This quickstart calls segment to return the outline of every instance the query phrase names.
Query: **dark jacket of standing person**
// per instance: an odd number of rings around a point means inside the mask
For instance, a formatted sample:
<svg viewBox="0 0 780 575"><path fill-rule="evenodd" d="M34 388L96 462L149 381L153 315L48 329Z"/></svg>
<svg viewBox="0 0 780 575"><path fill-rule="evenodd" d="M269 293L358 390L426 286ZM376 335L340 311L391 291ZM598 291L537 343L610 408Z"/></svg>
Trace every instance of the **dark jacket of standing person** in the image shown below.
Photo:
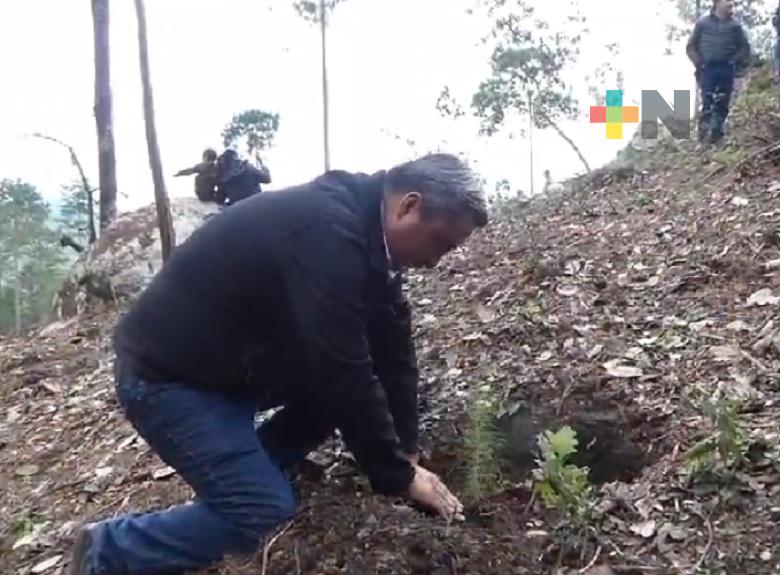
<svg viewBox="0 0 780 575"><path fill-rule="evenodd" d="M240 159L234 150L228 149L217 159L217 188L216 201L221 205L225 204L232 205L262 191L260 184L271 183L270 171L262 162L258 168L246 160Z"/></svg>
<svg viewBox="0 0 780 575"><path fill-rule="evenodd" d="M687 44L686 50L689 58L698 69L711 64L731 64L738 68L744 68L749 64L750 46L744 30L740 23L732 17L723 19L712 13L697 22Z"/></svg>
<svg viewBox="0 0 780 575"><path fill-rule="evenodd" d="M774 53L774 69L776 74L780 74L780 3L774 13L772 19L772 24L775 30L776 36L775 40Z"/></svg>
<svg viewBox="0 0 780 575"><path fill-rule="evenodd" d="M771 21L776 33L776 35L780 35L780 5L778 5L773 14Z"/></svg>

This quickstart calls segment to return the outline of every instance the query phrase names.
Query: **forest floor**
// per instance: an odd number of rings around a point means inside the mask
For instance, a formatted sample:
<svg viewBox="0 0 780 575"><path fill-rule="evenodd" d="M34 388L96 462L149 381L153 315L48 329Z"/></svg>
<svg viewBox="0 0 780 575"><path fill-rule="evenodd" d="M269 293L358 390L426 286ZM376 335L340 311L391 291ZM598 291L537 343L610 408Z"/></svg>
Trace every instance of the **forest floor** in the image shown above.
<svg viewBox="0 0 780 575"><path fill-rule="evenodd" d="M422 373L420 391L426 461L462 494L469 463L463 439L474 411L474 389L486 387L504 409L504 420L530 412L547 427L586 421L600 426L584 447L596 486L596 504L583 535L573 533L566 518L536 496L527 471L533 457L524 451L523 425L508 428L509 449L519 461L508 461L500 489L468 504L463 522L446 523L394 499L373 495L349 456L332 440L295 473L302 504L299 516L254 557L226 562L212 571L223 574L332 574L677 573L780 574L780 144L780 109L774 89L758 82L743 95L732 118L728 145L717 148L667 140L570 184L566 190L528 201L498 200L492 224L432 271L409 275L409 296L415 310L415 335ZM112 390L111 330L123 306L103 306L17 338L0 338L0 574L60 574L66 565L74 533L82 522L134 511L163 508L192 498L189 488L156 458L120 414ZM732 422L744 431L745 459L716 464L709 475L692 475L687 454L696 441L724 431L724 423L709 416L701 404L720 395L739 405Z"/></svg>

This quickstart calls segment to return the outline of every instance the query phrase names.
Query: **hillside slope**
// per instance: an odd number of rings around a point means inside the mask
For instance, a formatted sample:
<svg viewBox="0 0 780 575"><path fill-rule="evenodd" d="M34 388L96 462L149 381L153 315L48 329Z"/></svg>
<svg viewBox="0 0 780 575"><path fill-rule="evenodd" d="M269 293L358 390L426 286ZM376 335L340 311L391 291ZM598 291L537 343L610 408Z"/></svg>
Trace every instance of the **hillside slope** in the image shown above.
<svg viewBox="0 0 780 575"><path fill-rule="evenodd" d="M421 367L421 408L430 465L462 490L463 440L476 388L488 387L508 413L510 448L521 470L506 469L506 489L469 506L465 522L448 525L396 501L371 495L349 457L333 442L316 453L296 477L305 507L292 526L256 557L219 566L215 573L304 573L493 574L514 573L780 573L780 197L780 109L767 78L757 78L740 100L731 124L733 146L716 150L699 148L692 142L663 142L649 150L625 154L621 162L571 184L568 191L527 202L501 201L492 224L433 271L409 275L409 292L416 311L416 338ZM86 308L80 315L19 338L0 339L0 490L0 573L57 573L67 561L67 551L78 522L135 510L162 508L192 495L148 449L119 414L111 389L110 331L130 292ZM596 425L592 440L582 443L590 465L601 474L601 484L591 532L578 539L532 493L526 475L538 421L543 428L570 421L581 428ZM746 461L705 481L693 482L686 471L685 452L714 429L699 404L720 394L737 401L748 448ZM514 426L512 418L518 413L526 419Z"/></svg>

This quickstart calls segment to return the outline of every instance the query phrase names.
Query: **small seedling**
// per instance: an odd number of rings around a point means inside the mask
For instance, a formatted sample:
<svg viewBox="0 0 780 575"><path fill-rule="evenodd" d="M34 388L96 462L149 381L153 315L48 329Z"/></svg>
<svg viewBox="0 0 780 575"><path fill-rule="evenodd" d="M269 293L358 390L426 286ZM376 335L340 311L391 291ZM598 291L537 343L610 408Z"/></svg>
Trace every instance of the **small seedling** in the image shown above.
<svg viewBox="0 0 780 575"><path fill-rule="evenodd" d="M498 408L488 388L483 388L475 396L474 406L465 436L466 466L465 472L464 499L470 502L475 502L495 493L499 490L501 483L500 454L505 446L505 439L497 427L497 418Z"/></svg>
<svg viewBox="0 0 780 575"><path fill-rule="evenodd" d="M29 515L24 515L14 523L11 529L11 532L16 539L20 538L30 534L34 531L35 527L35 523Z"/></svg>
<svg viewBox="0 0 780 575"><path fill-rule="evenodd" d="M589 469L569 463L571 457L577 450L578 442L575 431L570 426L565 426L555 432L548 430L539 435L538 442L540 453L533 475L536 482L536 489L542 500L547 506L558 510L564 514L572 525L580 527L588 523L594 504L593 488L588 478Z"/></svg>
<svg viewBox="0 0 780 575"><path fill-rule="evenodd" d="M701 410L709 421L712 428L711 433L688 450L685 457L689 472L695 476L736 467L744 461L748 446L748 442L740 420L737 403L721 395L718 399L705 401L701 406Z"/></svg>

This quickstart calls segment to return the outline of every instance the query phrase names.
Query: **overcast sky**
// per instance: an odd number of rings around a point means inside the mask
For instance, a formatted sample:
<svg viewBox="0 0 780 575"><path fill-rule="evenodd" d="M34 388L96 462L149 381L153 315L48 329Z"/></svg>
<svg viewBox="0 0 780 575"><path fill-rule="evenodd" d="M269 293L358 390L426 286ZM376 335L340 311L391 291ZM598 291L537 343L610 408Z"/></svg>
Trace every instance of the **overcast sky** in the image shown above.
<svg viewBox="0 0 780 575"><path fill-rule="evenodd" d="M264 155L277 188L310 179L322 170L319 30L297 17L288 0L146 0L151 64L160 148L170 194L174 196L192 195L192 180L169 175L197 161L203 148L220 146L220 131L234 113L253 107L280 113L282 123L273 149ZM508 138L520 128L511 125L501 137L479 138L475 121L442 119L434 106L443 85L450 85L457 96L466 100L488 72L489 48L479 43L490 22L466 13L475 0L346 0L334 13L329 30L329 59L331 92L332 166L366 172L388 167L434 147L467 154L490 183L506 178L516 187L528 188L528 143L523 138ZM23 136L36 130L59 138L75 146L95 185L97 181L95 125L93 115L93 54L90 4L89 0L2 0L0 10L0 177L18 177L33 183L48 197L57 197L61 185L75 177L66 152L51 144ZM664 57L664 22L654 1L623 0L615 11L602 0L581 0L592 31L587 41L599 46L614 41L620 44L627 100L638 100L641 89L657 89L671 102L673 89L690 89L691 71L680 46L672 57ZM111 62L120 210L146 204L153 200L144 133L135 18L132 0L111 0ZM578 161L566 144L552 133L535 135L537 187L541 185L543 169L549 169L558 181L579 170ZM565 126L594 166L612 159L625 142L606 141L603 126L589 125L586 114L590 101L582 101L583 118ZM539 3L555 27L557 2ZM583 79L598 62L584 58L580 66Z"/></svg>

